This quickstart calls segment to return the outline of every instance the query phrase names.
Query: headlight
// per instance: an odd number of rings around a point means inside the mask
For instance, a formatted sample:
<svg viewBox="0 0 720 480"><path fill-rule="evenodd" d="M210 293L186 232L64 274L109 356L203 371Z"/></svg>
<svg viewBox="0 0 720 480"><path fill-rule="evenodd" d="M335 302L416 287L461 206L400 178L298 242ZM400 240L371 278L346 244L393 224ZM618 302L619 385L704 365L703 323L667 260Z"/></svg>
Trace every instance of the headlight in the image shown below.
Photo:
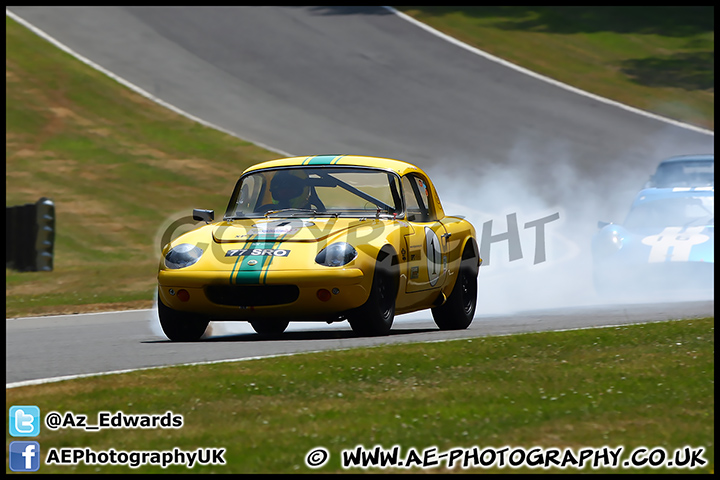
<svg viewBox="0 0 720 480"><path fill-rule="evenodd" d="M357 255L357 251L350 245L344 242L338 242L328 246L318 253L316 257L315 262L321 265L332 267L336 267L345 265L355 259Z"/></svg>
<svg viewBox="0 0 720 480"><path fill-rule="evenodd" d="M183 268L192 265L197 262L203 253L202 249L194 245L188 244L181 244L172 248L165 256L165 263L168 268L175 269Z"/></svg>

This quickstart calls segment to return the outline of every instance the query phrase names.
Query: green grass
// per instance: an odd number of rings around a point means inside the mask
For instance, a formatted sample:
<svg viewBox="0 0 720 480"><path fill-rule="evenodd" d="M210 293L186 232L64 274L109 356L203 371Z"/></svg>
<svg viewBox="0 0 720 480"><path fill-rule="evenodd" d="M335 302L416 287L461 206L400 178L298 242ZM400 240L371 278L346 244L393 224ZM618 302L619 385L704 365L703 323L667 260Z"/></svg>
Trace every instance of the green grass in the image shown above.
<svg viewBox="0 0 720 480"><path fill-rule="evenodd" d="M439 453L455 448L517 447L570 448L576 452L585 447L624 447L625 459L636 447L661 447L670 453L681 447L704 448L705 467L693 470L667 469L605 469L601 472L706 473L714 470L714 318L640 325L375 347L237 362L158 369L6 390L6 405L39 405L42 416L53 411L88 415L88 424L96 424L98 411L161 415L169 410L184 417L181 429L113 430L86 432L79 429L42 430L37 440L44 452L65 446L91 446L96 452L113 448L118 451L224 448L226 465L194 467L195 473L311 473L303 458L313 447L326 447L331 459L319 473L342 472L339 458L343 450L380 445L387 449L399 444L403 452L437 447ZM42 465L41 473L133 472L129 467L70 466ZM184 472L186 468L142 466L135 472ZM543 470L494 468L491 472L547 471ZM443 462L430 473L447 471Z"/></svg>
<svg viewBox="0 0 720 480"><path fill-rule="evenodd" d="M6 17L6 206L35 202L43 195L55 200L57 229L53 272L21 273L6 270L6 317L12 317L122 308L150 308L154 292L160 238L166 226L197 208L210 208L222 213L237 176L249 165L279 156L242 140L192 122L131 91L56 48ZM712 129L714 122L713 57L714 56L713 7L556 7L401 7L402 11L475 46L546 75L609 98Z"/></svg>

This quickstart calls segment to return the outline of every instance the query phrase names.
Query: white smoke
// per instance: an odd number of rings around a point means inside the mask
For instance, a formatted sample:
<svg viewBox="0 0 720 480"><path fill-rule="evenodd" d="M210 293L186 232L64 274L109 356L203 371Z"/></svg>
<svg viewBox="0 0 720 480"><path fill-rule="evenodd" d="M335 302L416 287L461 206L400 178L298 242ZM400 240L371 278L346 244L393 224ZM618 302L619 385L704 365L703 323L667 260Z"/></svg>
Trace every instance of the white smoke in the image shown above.
<svg viewBox="0 0 720 480"><path fill-rule="evenodd" d="M591 239L598 230L597 221L622 223L634 197L653 172L660 160L676 154L714 152L713 137L699 145L684 145L664 131L657 141L648 142L646 158L607 159L607 174L600 169L588 177L587 168L579 168L578 161L561 141L519 142L508 158L485 162L481 159L446 158L426 170L438 191L446 215L461 215L474 224L479 245L485 228L494 236L509 232L508 222L516 218L523 258L510 259L510 241L498 238L490 244L489 254L479 272L477 315L510 313L528 310L602 304L612 301L595 293L592 279ZM544 261L536 263L537 230L532 222L544 219ZM622 299L623 303L648 302L665 302L670 299L664 294L654 296L631 294ZM707 299L708 292L691 293L670 300Z"/></svg>
<svg viewBox="0 0 720 480"><path fill-rule="evenodd" d="M592 227L597 221L584 225L573 222L563 204L550 204L532 193L515 171L493 166L453 178L429 172L440 196L446 215L462 215L475 226L479 247L482 243L483 230L496 239L490 241L489 255L485 255L479 274L478 315L508 313L522 310L586 304L596 301L591 282L589 243ZM520 249L512 248L509 240L500 238L504 234L511 235L512 222L516 223ZM541 220L542 231L538 231L539 226L531 226Z"/></svg>

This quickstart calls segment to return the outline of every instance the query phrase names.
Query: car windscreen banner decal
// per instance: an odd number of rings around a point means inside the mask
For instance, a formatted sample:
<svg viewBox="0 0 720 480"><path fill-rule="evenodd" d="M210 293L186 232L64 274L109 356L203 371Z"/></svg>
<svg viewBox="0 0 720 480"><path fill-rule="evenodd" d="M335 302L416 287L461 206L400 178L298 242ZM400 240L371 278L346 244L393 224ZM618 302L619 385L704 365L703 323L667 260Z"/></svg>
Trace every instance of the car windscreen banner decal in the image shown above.
<svg viewBox="0 0 720 480"><path fill-rule="evenodd" d="M265 241L277 240L283 237L293 236L303 228L315 226L314 222L298 219L284 219L282 220L277 220L265 223L256 223L248 231L246 237L254 237L258 240L267 240Z"/></svg>
<svg viewBox="0 0 720 480"><path fill-rule="evenodd" d="M303 161L302 165L332 165L337 164L340 159L347 155L317 155L308 157Z"/></svg>

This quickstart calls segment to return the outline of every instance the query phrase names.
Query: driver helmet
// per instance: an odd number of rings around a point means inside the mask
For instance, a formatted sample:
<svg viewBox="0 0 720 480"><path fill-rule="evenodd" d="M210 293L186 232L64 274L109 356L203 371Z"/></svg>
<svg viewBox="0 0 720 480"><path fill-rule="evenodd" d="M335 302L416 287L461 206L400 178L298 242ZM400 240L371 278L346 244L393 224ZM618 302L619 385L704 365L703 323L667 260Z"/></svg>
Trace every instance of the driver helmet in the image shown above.
<svg viewBox="0 0 720 480"><path fill-rule="evenodd" d="M273 197L274 202L285 208L289 208L293 207L300 208L304 208L307 204L310 194L310 189L306 181L307 177L302 171L279 171L273 177L270 186L270 191Z"/></svg>

